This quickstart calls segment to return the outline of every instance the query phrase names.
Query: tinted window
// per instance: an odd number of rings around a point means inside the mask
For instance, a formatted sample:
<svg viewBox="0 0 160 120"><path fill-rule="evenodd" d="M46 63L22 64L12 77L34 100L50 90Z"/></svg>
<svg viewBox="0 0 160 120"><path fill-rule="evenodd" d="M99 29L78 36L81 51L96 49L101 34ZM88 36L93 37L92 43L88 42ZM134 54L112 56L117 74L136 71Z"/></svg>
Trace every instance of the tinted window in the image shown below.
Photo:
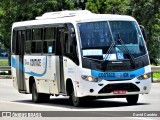
<svg viewBox="0 0 160 120"><path fill-rule="evenodd" d="M42 43L43 37L42 39L43 33L43 29L41 28L34 28L32 31L32 36L33 40L32 38L31 48L31 52L34 53L42 53Z"/></svg>
<svg viewBox="0 0 160 120"><path fill-rule="evenodd" d="M26 53L29 54L31 49L31 29L27 29L26 32L26 37L25 50Z"/></svg>
<svg viewBox="0 0 160 120"><path fill-rule="evenodd" d="M16 48L16 42L17 36L17 32L18 31L14 30L13 31L12 44L12 54L15 54Z"/></svg>
<svg viewBox="0 0 160 120"><path fill-rule="evenodd" d="M32 33L33 35L33 40L41 40L42 38L42 30L44 29L40 28L34 28Z"/></svg>
<svg viewBox="0 0 160 120"><path fill-rule="evenodd" d="M82 48L87 49L94 48L98 48L104 46L106 47L104 48L109 48L110 45L112 40L111 37L110 31L109 30L108 23L106 22L92 22L88 23L83 23L79 24L80 36L81 38ZM106 50L105 51L106 53Z"/></svg>
<svg viewBox="0 0 160 120"><path fill-rule="evenodd" d="M118 40L121 39L129 51L134 57L138 57L143 55L147 53L146 52L144 42L142 36L142 34L141 34L137 24L135 23L137 22L131 21L110 21L109 23L111 27L112 34L114 39L115 42L116 40L116 46L117 52L120 52L124 54L124 59L125 58L128 58L126 57L128 53L125 49L124 45L122 45L122 43Z"/></svg>
<svg viewBox="0 0 160 120"><path fill-rule="evenodd" d="M48 53L50 48L50 51L51 49L50 53L54 53L55 51L55 43L56 39L55 41L56 32L56 28L54 27L48 27L44 29L44 38L43 47L43 51L44 53Z"/></svg>

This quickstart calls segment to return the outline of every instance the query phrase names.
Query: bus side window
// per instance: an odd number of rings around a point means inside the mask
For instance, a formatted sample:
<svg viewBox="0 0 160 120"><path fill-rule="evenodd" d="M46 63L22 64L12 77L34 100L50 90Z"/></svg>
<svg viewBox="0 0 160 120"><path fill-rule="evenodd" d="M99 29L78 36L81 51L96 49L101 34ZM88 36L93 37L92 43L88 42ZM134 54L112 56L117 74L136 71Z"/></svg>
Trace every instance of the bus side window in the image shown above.
<svg viewBox="0 0 160 120"><path fill-rule="evenodd" d="M18 36L17 34L16 45L16 49L15 53L16 55L20 55L21 50L20 47L21 35L21 31L19 31L21 30L17 31Z"/></svg>
<svg viewBox="0 0 160 120"><path fill-rule="evenodd" d="M43 49L43 53L48 53L49 46L50 47L52 48L52 52L50 53L54 53L55 51L55 42L56 28L54 27L48 27L44 29L44 36Z"/></svg>
<svg viewBox="0 0 160 120"><path fill-rule="evenodd" d="M41 28L34 28L32 31L32 36L33 40L32 38L31 48L31 52L34 53L42 53L42 41L43 29Z"/></svg>
<svg viewBox="0 0 160 120"><path fill-rule="evenodd" d="M18 31L14 30L13 31L12 44L12 54L15 54L16 52L16 48L17 36L17 32Z"/></svg>
<svg viewBox="0 0 160 120"><path fill-rule="evenodd" d="M26 37L25 50L26 54L30 54L31 48L31 29L27 29L26 32Z"/></svg>

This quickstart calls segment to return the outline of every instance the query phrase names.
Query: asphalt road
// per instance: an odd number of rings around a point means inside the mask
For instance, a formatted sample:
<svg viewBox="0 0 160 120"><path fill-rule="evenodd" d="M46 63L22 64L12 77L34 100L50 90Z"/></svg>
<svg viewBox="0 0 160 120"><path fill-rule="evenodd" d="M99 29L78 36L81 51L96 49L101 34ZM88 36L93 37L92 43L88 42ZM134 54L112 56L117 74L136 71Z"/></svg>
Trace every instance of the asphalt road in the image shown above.
<svg viewBox="0 0 160 120"><path fill-rule="evenodd" d="M66 120L65 116L61 114L67 114L66 117L70 117L68 118L73 119L75 118L69 116L70 114L74 114L76 118L77 119L81 119L80 116L84 119L91 120L98 120L94 117L97 116L97 117L104 116L108 116L106 117L101 117L102 120L105 119L113 119L113 118L126 120L129 118L124 116L131 113L133 116L128 115L130 119L152 120L156 119L158 120L160 117L155 117L151 116L147 117L144 117L146 114L157 113L157 111L160 111L160 83L152 83L152 88L149 94L141 95L139 97L138 104L136 105L128 105L126 99L124 98L104 99L100 99L91 101L87 101L82 107L77 108L69 104L68 99L68 97L61 96L57 97L52 96L50 100L48 103L44 103L36 104L31 101L31 95L29 94L19 94L17 90L13 88L11 79L0 79L0 111L24 111L22 112L29 111L40 111L38 112L51 111L49 112L45 112L53 116L58 116L53 119L60 119L59 116L63 117L61 118ZM46 118L48 119L52 119L51 116L50 118ZM71 112L67 112L65 111L73 111ZM138 115L138 118L137 116L135 117L134 115ZM42 119L38 118L36 119L40 120ZM137 111L141 111L142 112L137 112ZM66 112L61 112L64 111ZM132 112L127 112L130 111ZM86 116L88 117L83 117ZM28 118L23 118L26 119Z"/></svg>

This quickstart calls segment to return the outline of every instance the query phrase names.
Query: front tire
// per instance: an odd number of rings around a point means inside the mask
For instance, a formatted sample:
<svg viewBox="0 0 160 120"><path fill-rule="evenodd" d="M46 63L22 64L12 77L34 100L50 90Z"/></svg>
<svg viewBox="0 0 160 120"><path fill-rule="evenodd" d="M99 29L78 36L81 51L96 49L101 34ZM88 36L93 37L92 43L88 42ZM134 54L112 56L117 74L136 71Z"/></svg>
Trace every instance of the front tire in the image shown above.
<svg viewBox="0 0 160 120"><path fill-rule="evenodd" d="M75 95L74 88L72 91L72 95L71 93L69 100L70 98L70 100L73 104L75 107L79 107L81 105L82 99L83 98L77 97Z"/></svg>
<svg viewBox="0 0 160 120"><path fill-rule="evenodd" d="M137 95L128 95L126 98L129 105L133 105L137 104L137 102L139 97L138 93Z"/></svg>

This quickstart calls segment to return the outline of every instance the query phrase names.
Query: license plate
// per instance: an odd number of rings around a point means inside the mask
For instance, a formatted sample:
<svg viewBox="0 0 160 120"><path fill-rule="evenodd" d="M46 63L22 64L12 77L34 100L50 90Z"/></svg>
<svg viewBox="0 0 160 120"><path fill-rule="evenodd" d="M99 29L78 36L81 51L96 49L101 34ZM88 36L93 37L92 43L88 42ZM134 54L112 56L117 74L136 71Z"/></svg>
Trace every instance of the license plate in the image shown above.
<svg viewBox="0 0 160 120"><path fill-rule="evenodd" d="M126 94L126 90L114 90L113 93L116 94Z"/></svg>

